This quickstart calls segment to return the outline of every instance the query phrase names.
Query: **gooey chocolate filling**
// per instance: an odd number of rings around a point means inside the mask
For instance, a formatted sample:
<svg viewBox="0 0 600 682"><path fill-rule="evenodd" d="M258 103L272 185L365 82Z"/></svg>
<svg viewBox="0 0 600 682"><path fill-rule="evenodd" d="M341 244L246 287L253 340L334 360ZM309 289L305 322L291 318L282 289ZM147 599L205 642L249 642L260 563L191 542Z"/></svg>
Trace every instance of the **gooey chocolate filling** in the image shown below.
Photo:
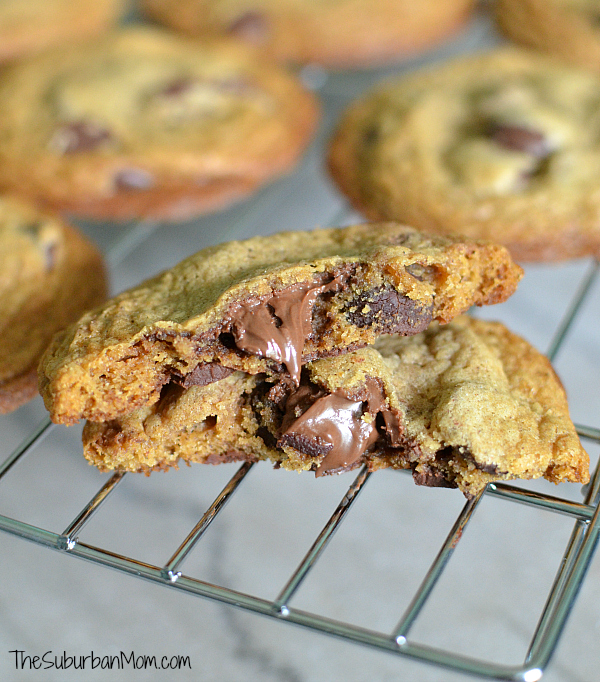
<svg viewBox="0 0 600 682"><path fill-rule="evenodd" d="M354 392L340 389L330 392L310 382L303 372L301 385L297 388L286 382L275 384L264 383L258 386L251 400L258 421L262 424L257 433L269 447L278 449L291 448L301 454L319 461L315 471L317 477L351 470L374 456L390 457L393 467L412 469L415 484L433 487L456 487L455 478L462 466L461 462L473 464L476 468L490 475L503 475L496 466L477 462L468 449L449 446L441 449L432 460L424 458L418 443L405 435L400 414L387 405L383 386L378 379L368 378L360 389Z"/></svg>
<svg viewBox="0 0 600 682"><path fill-rule="evenodd" d="M265 301L252 300L236 304L231 312L231 329L237 348L251 354L271 359L285 366L295 383L299 385L303 346L312 331L313 308L317 297L322 294L339 291L342 287L341 279L339 275L327 284L305 283L294 284L282 290Z"/></svg>
<svg viewBox="0 0 600 682"><path fill-rule="evenodd" d="M318 300L340 292L350 286L350 272L341 272L329 277L329 281L317 280L312 282L293 284L275 293L267 299L252 299L234 304L231 310L228 330L232 334L236 348L250 354L271 359L285 367L295 384L299 386L303 351L306 340L321 326L315 318L315 304ZM373 326L381 333L415 334L425 329L432 320L432 305L426 306L399 293L390 287L380 287L357 295L345 302L342 311L349 323L361 328ZM327 318L328 314L326 310L323 315Z"/></svg>
<svg viewBox="0 0 600 682"><path fill-rule="evenodd" d="M333 273L316 276L313 281L293 284L266 297L253 297L233 304L222 327L199 339L199 349L210 352L214 343L213 358L230 351L268 358L287 370L288 379L284 376L281 381L291 381L296 387L300 386L304 347L307 340L327 332L327 326L336 314L344 316L349 323L359 327L372 327L380 334L412 335L425 330L432 319L433 304L425 305L399 293L390 286L382 286L365 291L356 286L356 267L346 267ZM298 432L294 437L290 431L286 438L304 442L304 448L320 448L321 454L330 449L323 470L348 467L376 438L376 426L363 419L362 404L365 399L356 400L343 395L326 397L304 420L309 421L318 409L322 409L333 418L315 417L314 428L324 429L327 422L336 425L339 435L320 436L308 445L307 435ZM230 375L234 370L216 361L200 363L185 375L172 371L164 379L185 388L206 385ZM420 281L437 276L431 267L414 263L406 267L408 274ZM380 414L390 433L398 429L385 410L369 408L373 415ZM175 333L158 330L148 340L158 340L170 345ZM341 292L347 294L338 302L336 312L331 314L330 298ZM370 406L374 405L376 391L365 400ZM342 456L340 448L333 441L345 443ZM339 351L335 348L327 353L334 356ZM297 395L290 403L300 400ZM361 292L347 296L357 289ZM383 399L379 390L379 403Z"/></svg>
<svg viewBox="0 0 600 682"><path fill-rule="evenodd" d="M284 382L274 385L264 384L258 388L252 400L257 418L265 424L270 435L269 443L281 449L287 446L306 456L321 460L316 470L317 476L351 470L364 459L364 455L377 444L383 447L399 446L403 440L401 423L396 412L388 408L381 383L369 377L359 391L353 392L339 389L330 393L310 382L303 373L302 384L298 388Z"/></svg>
<svg viewBox="0 0 600 682"><path fill-rule="evenodd" d="M296 416L302 397L293 394L288 399L282 425L282 434L278 442L279 447L288 445L299 451L312 456L325 454L316 470L316 477L352 469L360 462L367 450L377 442L380 436L377 426L377 414L384 414L384 422L392 425L391 433L386 430L386 434L391 442L393 434L400 434L400 423L396 415L385 406L385 400L380 384L373 379L368 379L362 396L352 396L346 391L339 389L330 394L316 395L313 403L298 416Z"/></svg>
<svg viewBox="0 0 600 682"><path fill-rule="evenodd" d="M343 350L334 347L319 355L313 353L308 357L303 357L307 339L317 339L326 334L338 315L346 318L346 322L359 328L370 327L378 334L413 335L425 330L433 319L433 303L425 304L399 293L389 285L360 291L356 278L356 267L348 266L333 273L316 276L313 281L296 283L275 292L269 297L254 296L232 304L222 326L197 337L198 353L213 355L214 361L197 365L185 376L174 370L164 376L165 383L171 380L183 385L204 385L224 377L224 373L214 368L221 363L215 359L232 352L266 358L276 363L276 372L284 370L298 387L303 362L337 354ZM419 281L432 280L438 275L432 267L413 263L406 267L406 272ZM176 332L157 330L145 338L149 343L156 340L171 344ZM331 298L341 293L341 299L332 307ZM188 331L180 335L193 336Z"/></svg>

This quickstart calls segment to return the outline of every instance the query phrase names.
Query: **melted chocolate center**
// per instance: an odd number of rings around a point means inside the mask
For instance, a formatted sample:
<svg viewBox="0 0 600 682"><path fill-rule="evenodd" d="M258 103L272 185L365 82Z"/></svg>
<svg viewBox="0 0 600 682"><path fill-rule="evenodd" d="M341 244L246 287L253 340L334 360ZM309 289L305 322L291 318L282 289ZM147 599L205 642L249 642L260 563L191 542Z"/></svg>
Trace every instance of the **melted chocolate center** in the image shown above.
<svg viewBox="0 0 600 682"><path fill-rule="evenodd" d="M236 304L232 312L231 330L238 348L248 353L272 359L285 366L295 383L299 386L302 358L302 353L305 341L312 332L312 314L315 301L318 295L330 291L334 291L342 286L337 278L328 284L300 283L286 288L265 301L252 301Z"/></svg>
<svg viewBox="0 0 600 682"><path fill-rule="evenodd" d="M400 440L401 428L397 416L386 407L383 390L378 381L369 378L357 396L353 396L341 389L329 394L313 386L303 386L288 398L282 425L282 434L278 442L279 446L289 446L310 457L323 457L316 471L316 477L350 469L360 462L367 450L378 440L380 435L376 425L377 414L382 414L388 439L393 444Z"/></svg>

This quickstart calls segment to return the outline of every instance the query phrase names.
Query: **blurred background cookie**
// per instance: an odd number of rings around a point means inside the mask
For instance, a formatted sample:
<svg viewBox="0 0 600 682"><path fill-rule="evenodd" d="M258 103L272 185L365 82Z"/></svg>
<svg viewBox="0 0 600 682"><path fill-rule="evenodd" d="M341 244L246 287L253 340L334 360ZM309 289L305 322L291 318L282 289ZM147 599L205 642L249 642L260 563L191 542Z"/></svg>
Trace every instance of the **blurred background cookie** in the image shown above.
<svg viewBox="0 0 600 682"><path fill-rule="evenodd" d="M146 27L121 30L87 46L51 51L8 68L0 78L0 184L45 206L96 218L131 219L135 218L184 219L217 207L248 194L268 180L288 171L306 146L318 118L314 97L303 90L297 81L280 68L255 58L243 47L221 41L202 44Z"/></svg>
<svg viewBox="0 0 600 682"><path fill-rule="evenodd" d="M1 0L0 5L0 62L10 60L54 46L70 42L81 42L101 33L116 23L123 10L124 0Z"/></svg>
<svg viewBox="0 0 600 682"><path fill-rule="evenodd" d="M518 260L556 260L600 253L600 79L595 74L568 66L542 55L512 47L458 60L385 84L352 105L344 117L331 144L329 162L334 179L353 204L371 219L396 219L430 232L489 239L505 244Z"/></svg>
<svg viewBox="0 0 600 682"><path fill-rule="evenodd" d="M37 394L37 363L53 334L76 319L86 310L100 303L106 296L106 281L102 259L97 249L76 230L55 217L42 214L25 204L2 195L0 199L0 413L11 411Z"/></svg>
<svg viewBox="0 0 600 682"><path fill-rule="evenodd" d="M266 51L278 59L301 63L314 62L327 66L340 67L364 66L401 58L431 47L451 34L466 21L474 4L474 0L376 0L328 0L322 3L311 0L142 0L142 6L148 16L163 24L194 37L230 35Z"/></svg>
<svg viewBox="0 0 600 682"><path fill-rule="evenodd" d="M526 45L557 55L573 64L587 67L596 70L600 70L600 4L595 0L497 0L497 19L500 26L510 38Z"/></svg>

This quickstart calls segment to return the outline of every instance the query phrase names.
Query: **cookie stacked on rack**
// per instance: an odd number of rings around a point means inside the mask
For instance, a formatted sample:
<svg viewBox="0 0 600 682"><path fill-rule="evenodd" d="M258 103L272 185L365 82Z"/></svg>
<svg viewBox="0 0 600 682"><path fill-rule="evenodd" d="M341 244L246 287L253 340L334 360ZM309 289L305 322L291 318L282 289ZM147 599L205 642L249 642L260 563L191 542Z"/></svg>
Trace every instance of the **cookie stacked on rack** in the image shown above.
<svg viewBox="0 0 600 682"><path fill-rule="evenodd" d="M277 235L224 244L199 252L170 270L113 299L55 338L40 367L40 389L54 421L68 424L85 417L84 446L85 456L100 468L148 472L177 465L178 460L214 463L236 460L268 459L287 469L313 469L319 474L344 472L365 463L372 468L412 468L416 483L458 487L469 497L495 479L545 476L551 480L587 480L587 459L569 419L564 394L546 359L502 327L457 317L473 306L502 302L512 294L522 273L503 246L424 235L411 228L392 223Z"/></svg>
<svg viewBox="0 0 600 682"><path fill-rule="evenodd" d="M86 314L54 338L40 366L40 389L53 420L69 425L85 417L84 454L100 468L148 472L175 466L179 460L205 462L267 459L282 467L328 474L360 466L412 469L416 483L457 487L470 497L491 481L518 477L586 481L588 462L568 415L564 392L547 361L503 327L460 318L471 306L498 303L511 296L522 273L506 248L478 240L479 235L506 242L517 256L553 257L568 242L573 256L590 250L597 240L580 229L552 240L535 229L520 230L521 240L480 229L494 193L547 185L553 174L568 175L573 169L555 158L571 141L568 118L546 108L548 67L530 70L524 57L502 56L464 68L469 83L474 73L499 70L501 79L515 73L541 96L531 103L516 85L508 95L476 86L476 93L451 90L449 107L443 94L455 82L453 66L429 99L420 92L430 81L420 74L412 91L380 95L350 114L333 144L330 164L340 185L369 217L406 217L431 236L393 222L236 241L206 250ZM265 2L258 11L218 2L195 23L197 2L180 0L181 15L148 0L147 11L185 33L203 35L202 43L147 27L118 29L85 47L66 47L9 66L0 79L0 185L39 205L92 218L182 220L224 206L292 168L310 140L319 114L315 99L284 67L267 61L239 43L260 42L263 52L284 61L361 66L420 50L455 28L471 9L472 0L396 4L387 22L388 2L381 0L379 13L368 12L362 0L342 2L344 22L326 21L323 9ZM419 202L438 201L439 172L430 158L441 156L462 199L436 222ZM574 109L588 111L595 85L559 72L554 78L574 92ZM463 99L483 138L501 148L495 157L464 132L474 122L459 115ZM469 182L485 195L485 206L461 214ZM505 213L492 211L492 227L516 209L505 197ZM330 40L319 40L315 26L331 31ZM424 162L424 173L414 172L413 155ZM394 126L409 117L409 134ZM449 133L458 133L458 142L449 150ZM397 21L400 8L410 20ZM581 186L578 174L568 187ZM418 148L423 131L426 150Z"/></svg>

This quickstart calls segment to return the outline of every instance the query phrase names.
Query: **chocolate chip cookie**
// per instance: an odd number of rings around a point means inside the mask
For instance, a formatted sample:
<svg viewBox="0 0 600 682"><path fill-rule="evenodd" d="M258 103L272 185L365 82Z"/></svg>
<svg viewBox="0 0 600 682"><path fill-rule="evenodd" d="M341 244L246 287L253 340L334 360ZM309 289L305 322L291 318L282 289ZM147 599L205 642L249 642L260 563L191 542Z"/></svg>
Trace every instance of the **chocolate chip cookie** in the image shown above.
<svg viewBox="0 0 600 682"><path fill-rule="evenodd" d="M365 66L400 58L431 47L453 32L466 21L474 4L473 0L376 0L329 0L322 2L306 0L144 0L142 6L150 17L170 27L194 37L219 36L235 37L281 60L289 60L299 63L314 62L333 67Z"/></svg>
<svg viewBox="0 0 600 682"><path fill-rule="evenodd" d="M77 231L57 218L40 213L29 206L4 196L0 200L0 412L4 413L15 409L37 394L37 364L53 334L75 320L86 310L98 304L105 298L106 290L105 274L101 257L96 248Z"/></svg>
<svg viewBox="0 0 600 682"><path fill-rule="evenodd" d="M570 419L564 390L547 359L501 324L473 320L462 315L444 327L434 323L425 332L409 337L395 335L379 339L374 346L306 364L299 387L262 374L252 375L239 371L201 386L172 381L164 387L160 401L104 423L87 422L83 436L85 457L102 470L148 471L176 465L178 460L210 463L268 459L289 470L314 470L318 476L346 471L365 463L373 470L388 467L412 470L417 485L457 487L469 498L493 481L544 477L556 483L563 481L587 482L589 462Z"/></svg>
<svg viewBox="0 0 600 682"><path fill-rule="evenodd" d="M210 383L235 371L281 377L297 386L304 363L373 343L381 334L415 334L426 328L432 320L448 321L471 306L501 302L512 294L522 273L503 246L424 235L411 228L392 223L279 234L226 243L203 250L156 277L114 298L55 338L40 366L40 389L54 421L69 424L83 418L103 422L159 401L164 386L174 380L185 387Z"/></svg>
<svg viewBox="0 0 600 682"><path fill-rule="evenodd" d="M335 181L357 207L372 219L399 219L426 231L489 239L505 244L517 260L557 260L588 255L600 256L600 193L597 188L600 169L600 76L573 68L544 56L512 47L468 57L384 85L350 107L339 127L330 147L329 165Z"/></svg>
<svg viewBox="0 0 600 682"><path fill-rule="evenodd" d="M600 71L600 3L596 0L497 0L496 7L497 20L501 28L515 41L556 55L572 64Z"/></svg>
<svg viewBox="0 0 600 682"><path fill-rule="evenodd" d="M81 42L99 34L115 24L123 9L124 4L123 0L1 0L0 5L0 62L11 60L69 42Z"/></svg>
<svg viewBox="0 0 600 682"><path fill-rule="evenodd" d="M133 28L117 32L88 46L48 52L7 69L0 78L0 184L51 208L97 218L129 218L184 219L249 194L264 182L290 169L308 142L317 118L315 99L281 68L258 60L242 47L221 41L200 43L147 28Z"/></svg>

